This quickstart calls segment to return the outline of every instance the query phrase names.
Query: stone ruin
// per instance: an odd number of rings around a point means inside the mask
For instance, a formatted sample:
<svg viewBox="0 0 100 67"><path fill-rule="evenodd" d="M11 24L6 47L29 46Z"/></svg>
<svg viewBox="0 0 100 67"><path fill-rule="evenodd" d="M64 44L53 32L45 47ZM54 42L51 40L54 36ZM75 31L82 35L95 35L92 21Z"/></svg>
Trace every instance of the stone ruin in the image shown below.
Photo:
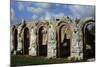
<svg viewBox="0 0 100 67"><path fill-rule="evenodd" d="M53 58L64 57L69 58L74 57L79 59L79 60L91 58L95 58L95 18L93 17L89 17L84 20L76 19L75 21L70 19L69 17L65 17L65 18L55 20L47 21L35 21L29 22L23 21L23 23L18 24L11 26L11 40L10 38L11 44L11 54L14 55L22 55L39 56L43 56L47 58ZM88 32L89 30L90 32L90 33ZM89 40L90 38L90 42Z"/></svg>

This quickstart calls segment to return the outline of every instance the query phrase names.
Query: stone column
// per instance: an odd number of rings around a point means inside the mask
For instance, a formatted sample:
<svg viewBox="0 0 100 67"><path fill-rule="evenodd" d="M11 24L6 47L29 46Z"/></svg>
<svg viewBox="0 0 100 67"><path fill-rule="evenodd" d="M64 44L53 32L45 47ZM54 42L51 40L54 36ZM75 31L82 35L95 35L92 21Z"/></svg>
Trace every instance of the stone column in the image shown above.
<svg viewBox="0 0 100 67"><path fill-rule="evenodd" d="M13 38L14 38L12 30L11 31L10 35L11 33L10 37L11 35L10 40L10 44L11 52L13 52L14 48L13 44L14 46L13 42Z"/></svg>
<svg viewBox="0 0 100 67"><path fill-rule="evenodd" d="M79 35L78 33L79 39L78 37L79 41L78 39L79 47L79 53L80 59L83 59L83 45L82 36L82 32L80 27L79 30Z"/></svg>
<svg viewBox="0 0 100 67"><path fill-rule="evenodd" d="M30 37L30 42L29 51L29 55L34 56L36 56L36 32L32 27Z"/></svg>
<svg viewBox="0 0 100 67"><path fill-rule="evenodd" d="M72 42L71 53L71 57L75 57L79 59L77 60L80 60L82 55L82 49L81 51L82 46L81 37L83 36L80 36L80 31L78 27L77 26L73 26L73 33Z"/></svg>
<svg viewBox="0 0 100 67"><path fill-rule="evenodd" d="M56 57L56 32L52 25L51 25L48 31L48 52L47 57L49 58Z"/></svg>
<svg viewBox="0 0 100 67"><path fill-rule="evenodd" d="M22 34L21 36L22 32L22 26L19 26L18 29L18 36L17 34L18 41L17 52L21 52L22 54Z"/></svg>

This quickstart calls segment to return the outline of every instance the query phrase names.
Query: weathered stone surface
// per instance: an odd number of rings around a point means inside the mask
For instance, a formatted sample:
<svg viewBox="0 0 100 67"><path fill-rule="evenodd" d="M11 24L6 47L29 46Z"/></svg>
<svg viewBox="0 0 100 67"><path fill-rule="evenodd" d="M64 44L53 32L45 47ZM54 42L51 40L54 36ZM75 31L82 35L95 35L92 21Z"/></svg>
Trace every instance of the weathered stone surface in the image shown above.
<svg viewBox="0 0 100 67"><path fill-rule="evenodd" d="M34 56L38 56L39 48L38 49L39 43L39 29L40 27L44 27L44 30L42 30L43 34L43 44L46 45L47 45L47 58L52 58L57 57L57 47L61 47L58 45L60 45L59 36L61 35L61 41L62 39L61 43L62 42L64 38L63 34L64 35L65 32L67 35L67 39L70 39L70 57L77 57L79 59L83 59L83 34L82 30L84 23L88 21L89 20L95 20L92 18L90 18L83 21L78 21L78 23L75 22L77 21L73 21L68 18L63 18L65 19L60 19L59 21L55 21L49 22L51 21L47 22L49 21L38 22L40 21L36 22L36 20L34 23L34 21L31 23L26 23L26 26L24 27L23 28L23 24L17 25L15 25L18 31L18 35L17 36L18 40L18 44L17 51L21 51L24 48L23 43L24 45L23 40L24 42L23 38L24 34L23 36L23 31L25 27L27 27L30 31L30 35L29 39L30 37L29 51L29 55ZM12 51L14 47L13 44L13 39L14 35L13 37L12 33L11 31L11 51ZM60 30L63 30L65 31L61 31L61 34L60 33L59 31L62 26L64 28ZM16 51L14 51L14 54L16 54Z"/></svg>
<svg viewBox="0 0 100 67"><path fill-rule="evenodd" d="M50 25L50 28L48 30L48 58L55 57L56 57L56 32L54 28L53 29L53 25Z"/></svg>
<svg viewBox="0 0 100 67"><path fill-rule="evenodd" d="M22 23L18 28L18 33L17 37L18 39L18 45L17 50L18 52L22 50L22 38L21 33L22 35L21 31L22 33Z"/></svg>
<svg viewBox="0 0 100 67"><path fill-rule="evenodd" d="M12 52L14 48L13 43L13 39L14 41L13 37L14 39L12 29L10 35L11 37L10 38L10 42L11 46L10 44L11 53Z"/></svg>
<svg viewBox="0 0 100 67"><path fill-rule="evenodd" d="M31 34L30 38L30 42L29 51L29 55L34 56L36 56L36 32L35 28L32 28L31 31L30 36Z"/></svg>

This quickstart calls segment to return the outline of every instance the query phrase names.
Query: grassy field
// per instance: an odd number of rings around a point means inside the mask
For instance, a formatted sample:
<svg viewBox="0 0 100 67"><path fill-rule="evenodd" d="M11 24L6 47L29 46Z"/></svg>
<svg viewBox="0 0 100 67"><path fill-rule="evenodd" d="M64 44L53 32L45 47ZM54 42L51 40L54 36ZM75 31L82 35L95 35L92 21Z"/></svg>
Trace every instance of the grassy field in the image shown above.
<svg viewBox="0 0 100 67"><path fill-rule="evenodd" d="M38 65L42 64L40 65L47 64L53 64L62 63L66 63L71 62L67 60L69 59L65 58L54 58L48 59L44 57L35 57L24 55L26 56L17 55L15 56L11 56L11 66L18 66L31 65Z"/></svg>

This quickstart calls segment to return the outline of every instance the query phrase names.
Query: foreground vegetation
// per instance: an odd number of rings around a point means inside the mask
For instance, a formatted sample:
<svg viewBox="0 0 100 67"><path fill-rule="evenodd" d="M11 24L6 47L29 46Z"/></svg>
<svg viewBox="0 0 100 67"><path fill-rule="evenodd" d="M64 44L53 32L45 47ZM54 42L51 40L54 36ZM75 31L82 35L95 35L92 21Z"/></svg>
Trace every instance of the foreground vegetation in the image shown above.
<svg viewBox="0 0 100 67"><path fill-rule="evenodd" d="M38 65L42 64L40 65L45 64L52 64L63 63L74 62L73 60L75 59L72 59L72 61L70 61L66 58L52 58L48 59L44 57L37 57L39 56L35 57L34 57L27 55L21 56L23 55L15 55L17 56L13 55L12 57L11 55L11 66L18 66L31 65ZM75 62L79 62L80 61L75 61Z"/></svg>

